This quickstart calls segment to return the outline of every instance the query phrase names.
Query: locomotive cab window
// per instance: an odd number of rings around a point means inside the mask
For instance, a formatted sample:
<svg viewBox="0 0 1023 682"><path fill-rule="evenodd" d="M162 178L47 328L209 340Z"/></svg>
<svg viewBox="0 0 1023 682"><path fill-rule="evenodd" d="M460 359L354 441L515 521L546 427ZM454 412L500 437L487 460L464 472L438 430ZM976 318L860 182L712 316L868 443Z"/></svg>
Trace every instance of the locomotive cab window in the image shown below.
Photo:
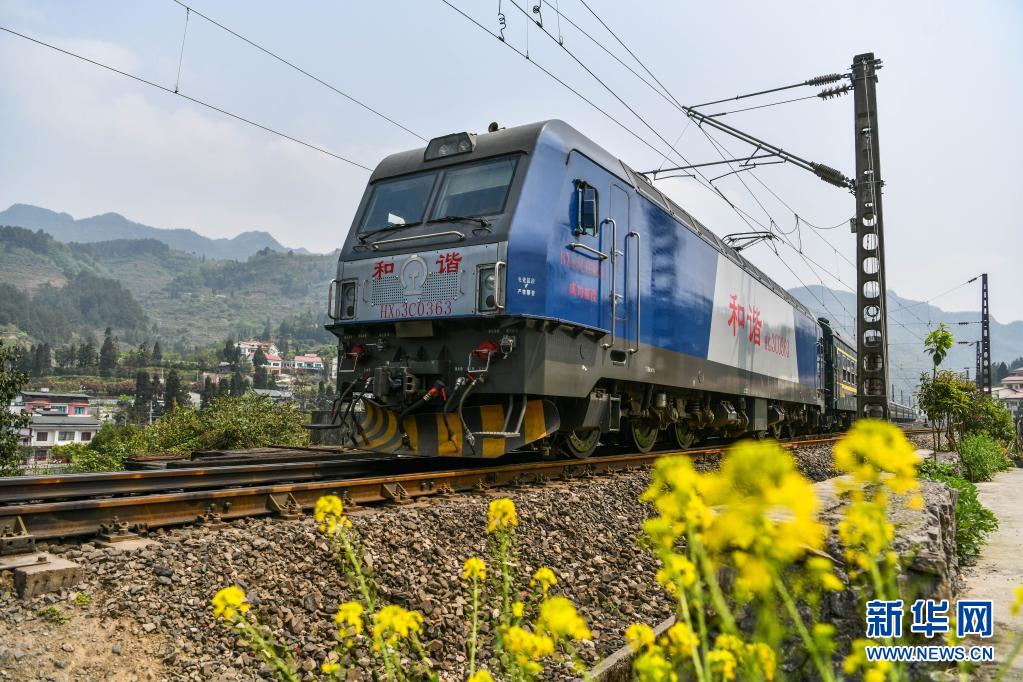
<svg viewBox="0 0 1023 682"><path fill-rule="evenodd" d="M499 214L503 212L510 185L516 168L517 158L511 157L451 169L446 172L437 201L433 210L431 220L440 220L446 218L461 216L486 216Z"/></svg>
<svg viewBox="0 0 1023 682"><path fill-rule="evenodd" d="M598 192L596 188L581 180L576 180L576 189L577 204L576 209L576 224L573 231L575 235L597 235L599 220L599 201Z"/></svg>
<svg viewBox="0 0 1023 682"><path fill-rule="evenodd" d="M360 233L421 223L436 177L435 172L411 177L384 181L377 184L374 188L360 228Z"/></svg>

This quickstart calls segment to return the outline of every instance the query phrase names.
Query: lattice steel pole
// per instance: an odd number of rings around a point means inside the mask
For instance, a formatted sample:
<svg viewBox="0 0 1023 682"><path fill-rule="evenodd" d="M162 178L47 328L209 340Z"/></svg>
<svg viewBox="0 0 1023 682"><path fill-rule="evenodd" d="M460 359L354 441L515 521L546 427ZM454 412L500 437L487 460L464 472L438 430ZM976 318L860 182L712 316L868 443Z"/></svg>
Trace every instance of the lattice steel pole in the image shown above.
<svg viewBox="0 0 1023 682"><path fill-rule="evenodd" d="M990 323L988 297L988 278L987 273L983 273L981 277L982 281L981 338L979 345L980 351L980 372L977 376L977 385L983 391L990 394L992 389L991 353L990 342Z"/></svg>
<svg viewBox="0 0 1023 682"><path fill-rule="evenodd" d="M856 170L855 187L856 208L855 231L857 242L857 349L859 361L857 376L857 416L888 419L888 348L882 198L876 92L876 72L882 64L871 52L855 56L852 67L854 103Z"/></svg>

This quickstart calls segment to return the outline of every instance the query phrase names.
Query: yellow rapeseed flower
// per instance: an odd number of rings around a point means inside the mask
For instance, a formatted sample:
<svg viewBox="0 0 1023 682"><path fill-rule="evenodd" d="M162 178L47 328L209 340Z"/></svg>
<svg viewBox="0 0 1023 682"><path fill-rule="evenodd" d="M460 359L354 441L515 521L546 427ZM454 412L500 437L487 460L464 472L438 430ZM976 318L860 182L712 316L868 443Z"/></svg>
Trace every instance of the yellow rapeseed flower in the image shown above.
<svg viewBox="0 0 1023 682"><path fill-rule="evenodd" d="M685 622L676 622L666 631L660 642L663 647L665 647L670 655L675 658L688 658L695 647L699 646L699 638Z"/></svg>
<svg viewBox="0 0 1023 682"><path fill-rule="evenodd" d="M634 678L639 682L677 682L678 676L671 663L665 656L664 651L658 647L651 647L636 657L633 663Z"/></svg>
<svg viewBox="0 0 1023 682"><path fill-rule="evenodd" d="M400 639L405 639L421 631L423 619L421 614L415 611L406 610L396 605L387 605L381 609L373 616L374 628L374 633L380 637L387 644L393 646Z"/></svg>
<svg viewBox="0 0 1023 682"><path fill-rule="evenodd" d="M658 583L664 587L669 594L676 594L679 584L684 589L693 585L696 579L696 569L693 563L687 558L679 554L671 553L662 556L662 568L658 570L655 577Z"/></svg>
<svg viewBox="0 0 1023 682"><path fill-rule="evenodd" d="M530 582L531 587L538 585L540 586L544 595L546 595L550 587L557 584L557 579L552 569L545 566L537 570Z"/></svg>
<svg viewBox="0 0 1023 682"><path fill-rule="evenodd" d="M534 674L543 671L539 661L554 654L554 639L544 634L532 633L519 626L509 626L502 630L502 644L504 648L514 659L517 665Z"/></svg>
<svg viewBox="0 0 1023 682"><path fill-rule="evenodd" d="M634 652L638 652L654 644L655 640L655 634L652 628L645 624L632 624L626 629L625 638L630 647Z"/></svg>
<svg viewBox="0 0 1023 682"><path fill-rule="evenodd" d="M578 613L571 601L562 596L555 596L545 600L541 603L537 620L537 629L541 632L548 633L556 640L567 638L575 640L585 640L591 638L591 633L584 620Z"/></svg>
<svg viewBox="0 0 1023 682"><path fill-rule="evenodd" d="M763 642L758 642L747 645L747 656L752 660L756 662L762 673L766 681L770 682L775 679L777 666L776 655L773 649Z"/></svg>
<svg viewBox="0 0 1023 682"><path fill-rule="evenodd" d="M501 529L518 526L518 519L515 507L513 501L508 498L498 498L489 503L487 533L493 533Z"/></svg>
<svg viewBox="0 0 1023 682"><path fill-rule="evenodd" d="M734 680L737 661L735 655L730 651L722 649L712 649L707 654L707 661L712 671L720 673L725 680Z"/></svg>
<svg viewBox="0 0 1023 682"><path fill-rule="evenodd" d="M525 604L521 601L514 601L512 605L512 613L513 617L517 618L521 618L523 616Z"/></svg>
<svg viewBox="0 0 1023 682"><path fill-rule="evenodd" d="M328 535L332 535L343 529L351 528L351 522L343 513L343 507L342 500L336 495L327 495L317 499L314 509L314 518L320 531Z"/></svg>
<svg viewBox="0 0 1023 682"><path fill-rule="evenodd" d="M917 488L917 458L914 447L907 439L901 429L885 421L869 419L862 419L857 421L844 437L834 446L835 467L852 475L856 483L867 484L881 483L897 493L904 493Z"/></svg>
<svg viewBox="0 0 1023 682"><path fill-rule="evenodd" d="M340 664L335 662L324 662L321 667L322 672L328 675L332 675L337 673L340 668Z"/></svg>
<svg viewBox="0 0 1023 682"><path fill-rule="evenodd" d="M826 590L831 591L842 591L846 587L832 571L833 566L830 560L824 557L815 556L808 559L806 565L812 579Z"/></svg>
<svg viewBox="0 0 1023 682"><path fill-rule="evenodd" d="M483 580L486 576L486 570L485 563L480 559L476 557L471 557L464 562L462 573L462 580Z"/></svg>
<svg viewBox="0 0 1023 682"><path fill-rule="evenodd" d="M467 682L494 682L492 675L486 670L481 669L477 671L468 677Z"/></svg>
<svg viewBox="0 0 1023 682"><path fill-rule="evenodd" d="M362 616L364 612L364 608L360 602L350 601L340 605L334 618L335 622L339 627L339 635L343 638L361 634L364 628Z"/></svg>
<svg viewBox="0 0 1023 682"><path fill-rule="evenodd" d="M245 592L239 586L230 586L222 589L213 597L212 602L214 609L214 617L218 619L222 617L228 621L235 621L249 610L250 605L247 601Z"/></svg>
<svg viewBox="0 0 1023 682"><path fill-rule="evenodd" d="M1013 616L1018 616L1023 605L1023 584L1014 588L1014 599L1010 608Z"/></svg>
<svg viewBox="0 0 1023 682"><path fill-rule="evenodd" d="M888 522L886 512L887 506L883 495L879 495L869 501L864 500L851 503L846 510L844 517L840 522L838 530L848 562L863 570L867 570L871 563L885 558L884 554L894 537L894 526Z"/></svg>

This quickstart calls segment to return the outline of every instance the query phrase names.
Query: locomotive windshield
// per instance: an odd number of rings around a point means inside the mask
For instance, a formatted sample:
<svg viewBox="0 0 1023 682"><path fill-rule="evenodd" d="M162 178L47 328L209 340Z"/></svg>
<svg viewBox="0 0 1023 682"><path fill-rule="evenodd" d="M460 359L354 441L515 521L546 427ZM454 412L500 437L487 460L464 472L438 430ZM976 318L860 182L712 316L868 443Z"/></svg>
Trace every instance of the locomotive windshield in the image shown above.
<svg viewBox="0 0 1023 682"><path fill-rule="evenodd" d="M429 221L437 221L445 219L493 215L503 212L510 185L517 163L516 157L498 159L409 177L381 181L375 185L359 229L360 234L423 223L427 206L438 176L442 176L440 189Z"/></svg>
<svg viewBox="0 0 1023 682"><path fill-rule="evenodd" d="M450 170L446 172L439 199L433 209L432 220L453 216L480 216L497 214L502 212L510 183L516 166L516 158L505 158L489 162Z"/></svg>
<svg viewBox="0 0 1023 682"><path fill-rule="evenodd" d="M436 178L436 172L423 175L381 182L375 186L360 228L360 232L383 229L422 222L426 206Z"/></svg>

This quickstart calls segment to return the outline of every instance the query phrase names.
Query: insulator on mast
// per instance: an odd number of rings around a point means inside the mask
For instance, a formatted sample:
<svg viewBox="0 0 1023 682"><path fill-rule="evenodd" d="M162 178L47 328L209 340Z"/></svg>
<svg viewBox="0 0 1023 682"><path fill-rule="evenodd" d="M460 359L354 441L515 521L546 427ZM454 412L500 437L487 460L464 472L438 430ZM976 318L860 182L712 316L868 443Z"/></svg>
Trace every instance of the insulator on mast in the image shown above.
<svg viewBox="0 0 1023 682"><path fill-rule="evenodd" d="M817 94L817 97L826 100L844 95L852 90L852 86L847 84L839 87L826 89Z"/></svg>
<svg viewBox="0 0 1023 682"><path fill-rule="evenodd" d="M827 75L815 77L804 82L804 85L811 86L819 86L837 82L845 78L844 74L833 73Z"/></svg>
<svg viewBox="0 0 1023 682"><path fill-rule="evenodd" d="M824 181L839 187L848 188L851 182L841 171L820 163L812 163L813 172Z"/></svg>

